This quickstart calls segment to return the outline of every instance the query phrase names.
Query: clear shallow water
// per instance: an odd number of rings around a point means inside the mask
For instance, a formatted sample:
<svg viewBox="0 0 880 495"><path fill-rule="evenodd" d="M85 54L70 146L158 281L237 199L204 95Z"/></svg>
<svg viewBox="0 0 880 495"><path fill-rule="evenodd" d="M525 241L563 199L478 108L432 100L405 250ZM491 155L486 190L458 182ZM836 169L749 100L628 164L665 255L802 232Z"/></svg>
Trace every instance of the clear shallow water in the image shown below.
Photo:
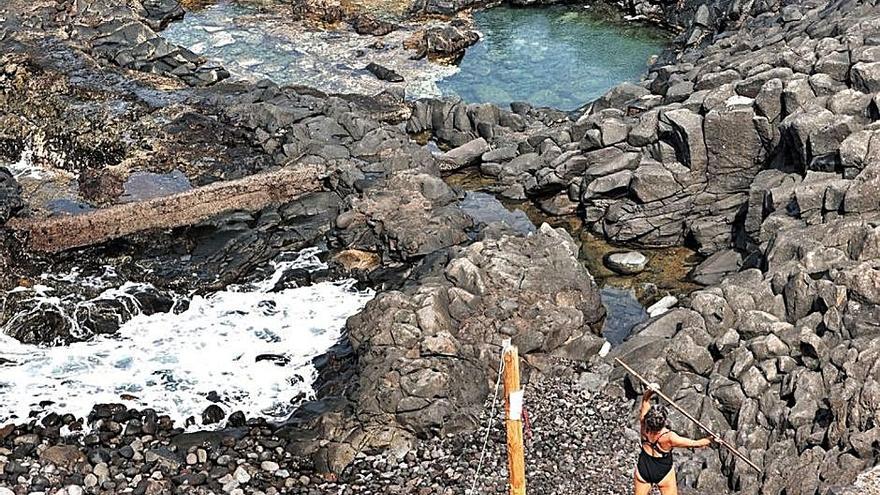
<svg viewBox="0 0 880 495"><path fill-rule="evenodd" d="M536 227L524 211L516 209L508 209L494 196L485 192L468 191L460 204L460 208L473 218L476 223L488 224L494 222L499 222L503 223L517 232L524 233L531 233L536 231Z"/></svg>
<svg viewBox="0 0 880 495"><path fill-rule="evenodd" d="M488 102L505 105L513 101L527 101L539 106L574 109L594 99L619 82L638 79L646 70L649 58L663 49L666 39L657 31L642 27L613 25L598 19L587 10L564 7L519 8L497 7L474 14L476 28L482 33L482 41L469 49L459 67L411 59L412 53L402 48L403 41L412 34L414 27L405 27L383 37L359 36L352 32L314 30L292 21L281 3L264 10L224 0L203 9L187 13L183 20L171 24L162 34L167 39L221 64L237 78L254 81L267 78L279 84L307 85L331 93L375 94L391 86L404 87L409 98L459 96L469 102ZM381 81L364 69L371 61L398 71L405 79L404 83L394 84Z"/></svg>
<svg viewBox="0 0 880 495"><path fill-rule="evenodd" d="M603 337L613 345L619 345L630 335L634 327L648 318L648 314L645 307L638 299L633 288L624 289L606 285L600 291L601 300L607 311L606 317L603 327Z"/></svg>
<svg viewBox="0 0 880 495"><path fill-rule="evenodd" d="M278 84L304 85L330 93L376 94L392 86L403 87L412 98L441 96L435 81L455 72L458 68L432 63L426 60L410 60L412 53L403 49L403 41L413 32L404 28L380 38L339 30L315 30L290 20L289 7L278 2L266 10L222 0L215 4L186 14L183 20L171 24L161 33L166 39L222 64L235 78L253 81L269 78ZM396 84L381 81L364 69L371 61L398 71L405 79L406 83Z"/></svg>
<svg viewBox="0 0 880 495"><path fill-rule="evenodd" d="M194 415L199 421L203 410L212 403L206 397L214 390L222 399L219 405L228 413L241 409L248 415L284 418L297 406L292 400L311 395L317 372L311 362L338 341L347 318L361 309L372 296L372 291L356 291L353 280L323 283L269 293L285 271L296 268L315 269L325 267L313 250L306 250L291 260L274 262L274 273L262 282L192 298L188 309L178 314L138 315L122 325L117 335L96 337L88 341L57 347L26 346L0 332L0 423L27 418L41 401L53 401L51 409L86 416L95 403L123 402L132 407L151 407L180 421ZM53 305L52 276L43 283L33 289L33 296ZM279 367L271 359L257 361L257 355L281 355L288 363ZM99 278L82 278L82 284L103 284ZM77 272L63 277L78 277Z"/></svg>
<svg viewBox="0 0 880 495"><path fill-rule="evenodd" d="M587 10L561 7L518 8L498 7L475 13L476 25L483 39L468 50L460 65L460 71L438 83L445 95L457 95L469 102L489 102L505 106L513 101L526 101L537 106L548 106L565 110L575 109L598 97L618 83L629 80L637 80L646 71L650 57L661 52L667 40L656 31L634 26L618 26L599 20Z"/></svg>
<svg viewBox="0 0 880 495"><path fill-rule="evenodd" d="M118 200L121 202L131 202L142 201L187 191L193 188L185 174L178 170L173 170L172 172L161 174L149 172L135 172L129 175L124 185L124 191Z"/></svg>

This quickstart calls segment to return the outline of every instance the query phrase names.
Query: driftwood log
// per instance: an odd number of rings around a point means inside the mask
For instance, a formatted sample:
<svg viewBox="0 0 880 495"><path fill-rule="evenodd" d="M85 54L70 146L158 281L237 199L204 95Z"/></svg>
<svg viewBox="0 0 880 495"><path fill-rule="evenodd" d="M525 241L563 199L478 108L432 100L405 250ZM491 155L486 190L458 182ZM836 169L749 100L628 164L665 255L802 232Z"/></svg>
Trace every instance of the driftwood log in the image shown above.
<svg viewBox="0 0 880 495"><path fill-rule="evenodd" d="M218 182L185 192L140 202L118 205L78 215L28 219L12 219L5 225L9 228L27 233L29 247L35 251L56 252L92 245L140 232L156 229L166 229L191 225L223 213L240 210L255 211L270 205L288 202L298 197L321 189L325 168L317 165L298 165L276 171L263 173L236 180Z"/></svg>

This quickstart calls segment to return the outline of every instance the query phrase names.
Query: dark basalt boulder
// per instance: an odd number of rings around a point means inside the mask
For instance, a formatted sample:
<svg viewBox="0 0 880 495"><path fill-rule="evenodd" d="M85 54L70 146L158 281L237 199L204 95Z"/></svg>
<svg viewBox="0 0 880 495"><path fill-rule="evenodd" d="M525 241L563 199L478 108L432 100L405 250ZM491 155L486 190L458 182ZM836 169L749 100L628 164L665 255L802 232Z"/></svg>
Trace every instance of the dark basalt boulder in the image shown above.
<svg viewBox="0 0 880 495"><path fill-rule="evenodd" d="M229 77L229 73L223 68L206 65L204 60L185 48L173 45L156 33L173 20L182 18L184 11L175 0L146 0L125 5L107 0L99 0L82 6L73 1L62 15L64 22L69 23L73 39L95 55L121 67L180 79L190 86L207 86Z"/></svg>
<svg viewBox="0 0 880 495"><path fill-rule="evenodd" d="M427 57L434 61L451 64L457 64L463 57L467 48L478 42L480 38L478 33L463 26L451 24L440 26L433 26L416 33L405 41L405 47L416 52L414 58L418 59Z"/></svg>
<svg viewBox="0 0 880 495"><path fill-rule="evenodd" d="M377 18L371 15L362 13L354 16L349 22L354 30L361 35L384 36L396 30L398 26L394 24Z"/></svg>
<svg viewBox="0 0 880 495"><path fill-rule="evenodd" d="M473 226L473 220L458 207L455 192L439 177L415 171L396 173L365 191L362 195L349 197L346 201L349 207L335 219L335 241L341 248L375 252L394 260L405 260L421 257L439 250L463 243L469 239L468 232Z"/></svg>
<svg viewBox="0 0 880 495"><path fill-rule="evenodd" d="M294 0L289 3L296 19L313 21L325 24L334 24L343 21L346 16L346 9L338 2L322 0Z"/></svg>
<svg viewBox="0 0 880 495"><path fill-rule="evenodd" d="M218 423L224 419L226 415L225 411L219 406L215 404L211 404L203 411L202 416L202 424L207 425Z"/></svg>
<svg viewBox="0 0 880 495"><path fill-rule="evenodd" d="M393 70L375 63L369 63L365 69L381 80L395 83L404 82L404 78L400 74Z"/></svg>
<svg viewBox="0 0 880 495"><path fill-rule="evenodd" d="M413 2L411 10L416 13L421 12L431 15L451 16L476 4L478 0L417 0Z"/></svg>
<svg viewBox="0 0 880 495"><path fill-rule="evenodd" d="M338 472L352 461L357 446L400 448L411 444L416 437L473 429L495 374L499 347L505 338L511 338L523 354L549 354L576 359L586 359L602 346L597 323L605 315L596 284L577 257L578 246L563 229L554 229L545 224L534 234L526 237L493 233L465 248L453 249L449 261L415 273L402 290L383 292L347 323L358 372L347 396L360 421L333 414L324 416L313 426L330 443L320 444L295 436L291 448L316 455L319 468ZM539 317L542 325L532 324Z"/></svg>
<svg viewBox="0 0 880 495"><path fill-rule="evenodd" d="M0 225L4 224L9 218L15 216L23 210L25 205L21 197L21 188L9 170L4 167L0 167Z"/></svg>
<svg viewBox="0 0 880 495"><path fill-rule="evenodd" d="M6 294L0 320L6 334L24 343L43 345L60 345L87 340L98 334L114 334L120 326L138 314L151 314L170 311L174 303L173 298L167 293L145 284L132 284L118 289L113 295L101 294L104 290L113 286L83 288L77 282L47 281L52 286L52 299L38 287L32 288L21 287Z"/></svg>
<svg viewBox="0 0 880 495"><path fill-rule="evenodd" d="M743 262L743 258L741 253L731 249L719 251L713 254L694 268L688 277L693 281L703 285L710 285L719 283L724 277L739 270Z"/></svg>
<svg viewBox="0 0 880 495"><path fill-rule="evenodd" d="M140 2L145 12L143 17L153 30L160 31L166 28L169 23L184 18L185 11L177 0L141 0Z"/></svg>

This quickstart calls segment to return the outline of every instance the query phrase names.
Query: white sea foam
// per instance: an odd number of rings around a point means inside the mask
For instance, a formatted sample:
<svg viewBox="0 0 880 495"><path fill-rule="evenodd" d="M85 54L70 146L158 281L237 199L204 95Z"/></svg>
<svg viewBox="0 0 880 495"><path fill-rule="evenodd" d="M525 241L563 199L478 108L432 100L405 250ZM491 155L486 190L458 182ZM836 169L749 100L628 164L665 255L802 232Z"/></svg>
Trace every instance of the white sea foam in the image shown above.
<svg viewBox="0 0 880 495"><path fill-rule="evenodd" d="M43 168L34 164L32 159L33 153L31 147L25 147L21 154L20 158L17 162L6 165L12 174L17 180L26 179L31 179L35 180L44 179L50 174Z"/></svg>
<svg viewBox="0 0 880 495"><path fill-rule="evenodd" d="M371 291L356 291L354 281L324 282L310 286L269 292L288 268L314 269L323 266L311 249L292 260L275 263L275 272L262 282L218 292L206 297L194 296L187 310L179 314L138 315L124 324L116 335L96 337L86 342L49 348L22 344L6 335L0 333L0 363L7 359L13 363L0 364L0 424L10 419L23 420L43 401L53 401L51 409L86 416L95 403L123 402L132 407L151 407L179 421L193 415L199 421L201 413L209 404L207 393L214 391L223 399L220 405L227 413L242 409L248 416L257 415L281 418L293 411L295 398L310 395L317 374L311 360L338 342L346 319L361 309L372 296ZM260 354L280 355L290 361L281 367L270 360L255 361Z"/></svg>

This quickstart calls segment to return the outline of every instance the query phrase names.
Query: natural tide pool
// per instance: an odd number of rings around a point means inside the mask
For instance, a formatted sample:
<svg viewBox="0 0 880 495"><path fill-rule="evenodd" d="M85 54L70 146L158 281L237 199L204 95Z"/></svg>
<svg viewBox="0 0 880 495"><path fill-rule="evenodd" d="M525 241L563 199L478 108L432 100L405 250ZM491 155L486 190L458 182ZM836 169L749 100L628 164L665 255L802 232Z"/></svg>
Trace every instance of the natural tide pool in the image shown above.
<svg viewBox="0 0 880 495"><path fill-rule="evenodd" d="M595 99L620 82L637 80L645 73L651 56L660 54L668 40L661 31L641 26L610 23L583 7L577 8L557 6L520 8L497 7L475 13L474 19L483 39L468 50L457 73L438 82L445 95L457 95L469 102L487 102L504 105L514 101L525 101L537 106L547 106L565 110L573 110Z"/></svg>
<svg viewBox="0 0 880 495"><path fill-rule="evenodd" d="M272 0L265 2L219 0L186 13L184 20L172 23L162 34L166 38L224 66L235 78L254 81L267 78L279 84L305 85L331 93L375 94L391 87L403 88L408 98L458 96L469 102L490 102L505 106L514 101L526 101L534 105L573 110L596 98L618 83L638 79L646 71L650 57L662 51L668 39L661 31L637 25L611 22L583 7L539 7L529 8L495 7L474 13L475 28L481 33L481 41L469 48L459 67L412 59L413 53L403 48L403 41L424 24L406 22L400 29L382 37L360 36L346 29L316 30L293 20L289 5ZM381 82L364 68L371 62L393 69L406 78L404 83Z"/></svg>

